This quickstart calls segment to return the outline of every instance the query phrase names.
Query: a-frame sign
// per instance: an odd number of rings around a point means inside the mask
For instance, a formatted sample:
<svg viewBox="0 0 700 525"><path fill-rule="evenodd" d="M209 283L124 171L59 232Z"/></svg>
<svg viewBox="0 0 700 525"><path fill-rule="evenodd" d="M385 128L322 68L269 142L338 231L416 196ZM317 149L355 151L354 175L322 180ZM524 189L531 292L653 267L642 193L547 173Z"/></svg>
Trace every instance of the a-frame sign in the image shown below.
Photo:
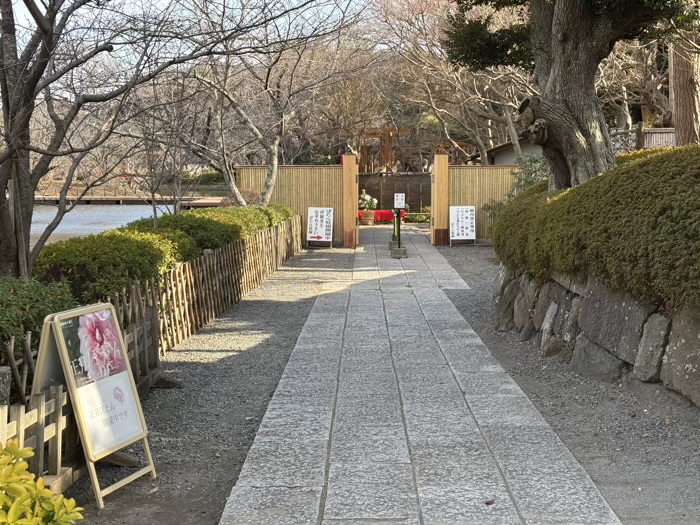
<svg viewBox="0 0 700 525"><path fill-rule="evenodd" d="M32 395L45 392L49 387L60 384L65 385L69 393L98 507L104 508L103 497L148 473L155 479L156 473L147 439L148 432L118 320L112 304L98 304L47 316L44 322L32 391ZM147 465L105 489L100 487L95 468L96 462L140 440L143 445Z"/></svg>

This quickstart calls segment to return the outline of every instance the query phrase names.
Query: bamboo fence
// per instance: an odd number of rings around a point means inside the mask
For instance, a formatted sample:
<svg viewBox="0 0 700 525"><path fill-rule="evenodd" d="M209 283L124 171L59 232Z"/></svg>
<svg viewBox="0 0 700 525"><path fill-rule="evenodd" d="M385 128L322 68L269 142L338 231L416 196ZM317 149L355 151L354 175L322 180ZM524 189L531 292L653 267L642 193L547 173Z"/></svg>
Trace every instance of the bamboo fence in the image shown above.
<svg viewBox="0 0 700 525"><path fill-rule="evenodd" d="M111 300L121 325L130 365L140 394L144 394L158 379L161 354L188 338L259 286L265 278L302 250L302 228L300 216L215 250L209 250L201 257L193 261L180 264L160 278L134 284ZM10 406L0 404L0 444L4 445L8 439L17 439L21 446L35 448L35 455L30 462L30 471L44 478L54 492L62 492L83 473L77 428L63 386L52 387L46 394L30 396L27 392L29 375L33 374L36 352L31 353L31 332L23 340L23 358L15 360L15 340L7 342L5 348L11 372L8 378L15 387L20 403ZM3 385L9 393L11 384Z"/></svg>

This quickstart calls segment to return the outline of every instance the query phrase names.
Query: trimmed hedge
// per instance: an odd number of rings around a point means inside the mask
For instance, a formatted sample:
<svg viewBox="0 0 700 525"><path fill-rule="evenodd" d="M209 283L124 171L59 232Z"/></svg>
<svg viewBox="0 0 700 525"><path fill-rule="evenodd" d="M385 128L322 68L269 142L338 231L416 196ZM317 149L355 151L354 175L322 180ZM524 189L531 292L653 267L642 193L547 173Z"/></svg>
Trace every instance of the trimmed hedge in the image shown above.
<svg viewBox="0 0 700 525"><path fill-rule="evenodd" d="M33 347L38 346L39 338L44 319L49 314L74 308L77 304L66 283L43 284L35 280L12 278L0 278L0 345L4 343L14 336L16 340L16 349L22 349L20 342L25 332L29 331L33 332ZM1 362L5 361L4 353Z"/></svg>
<svg viewBox="0 0 700 525"><path fill-rule="evenodd" d="M274 225L294 216L292 210L283 206L239 207L215 208L186 212L176 215L165 215L159 218L159 227L154 230L151 219L144 219L133 222L123 228L85 237L77 237L46 246L41 252L34 269L34 275L44 282L57 282L65 280L74 296L82 302L95 302L118 293L125 287L137 280L145 280L166 273L175 263L191 260L201 255L203 249L215 249Z"/></svg>
<svg viewBox="0 0 700 525"><path fill-rule="evenodd" d="M640 154L634 159L623 159L620 166L577 187L563 192L548 192L545 184L537 185L512 201L498 218L493 231L494 246L499 258L505 263L528 271L540 280L546 279L552 269L581 279L588 275L596 276L612 289L627 290L640 299L672 309L700 301L700 147L692 146Z"/></svg>
<svg viewBox="0 0 700 525"><path fill-rule="evenodd" d="M85 237L77 237L46 246L41 252L34 269L34 275L39 279L46 282L67 281L72 293L79 301L87 303L98 301L119 293L125 287L137 280L145 280L166 272L176 261L177 245L163 236L131 230L115 230Z"/></svg>

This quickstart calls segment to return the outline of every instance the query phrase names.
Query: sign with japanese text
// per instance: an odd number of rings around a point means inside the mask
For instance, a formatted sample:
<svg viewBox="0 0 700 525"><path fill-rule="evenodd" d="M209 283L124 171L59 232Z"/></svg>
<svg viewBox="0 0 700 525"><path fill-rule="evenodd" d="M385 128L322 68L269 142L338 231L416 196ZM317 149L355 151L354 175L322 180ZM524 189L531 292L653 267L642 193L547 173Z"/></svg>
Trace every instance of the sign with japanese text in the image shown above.
<svg viewBox="0 0 700 525"><path fill-rule="evenodd" d="M333 208L328 208L308 207L307 241L332 243L333 239Z"/></svg>
<svg viewBox="0 0 700 525"><path fill-rule="evenodd" d="M394 193L394 209L405 209L405 204L406 200L405 197L405 193Z"/></svg>
<svg viewBox="0 0 700 525"><path fill-rule="evenodd" d="M450 235L450 240L476 240L476 208L473 206L449 206Z"/></svg>
<svg viewBox="0 0 700 525"><path fill-rule="evenodd" d="M129 363L127 351L114 308L111 304L97 304L47 316L44 322L32 391L32 395L46 392L49 387L61 384L67 387L85 454L96 491L99 509L103 507L102 497L128 482L138 474L156 476L147 441L147 429L138 394ZM94 462L138 441L142 440L148 464L130 477L101 491L94 473Z"/></svg>

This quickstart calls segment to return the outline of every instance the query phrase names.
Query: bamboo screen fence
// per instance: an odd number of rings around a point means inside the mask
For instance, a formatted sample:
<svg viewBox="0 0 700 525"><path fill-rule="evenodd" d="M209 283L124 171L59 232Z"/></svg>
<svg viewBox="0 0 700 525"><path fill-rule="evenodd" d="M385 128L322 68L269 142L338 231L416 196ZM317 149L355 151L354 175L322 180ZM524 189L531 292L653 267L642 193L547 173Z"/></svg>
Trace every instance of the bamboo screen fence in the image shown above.
<svg viewBox="0 0 700 525"><path fill-rule="evenodd" d="M450 166L448 170L449 190L448 201L450 206L475 206L477 210L477 239L489 239L492 221L482 209L484 205L493 200L502 200L511 189L514 179L512 172L517 166Z"/></svg>
<svg viewBox="0 0 700 525"><path fill-rule="evenodd" d="M333 240L342 242L344 237L343 174L343 166L327 165L325 166L280 166L276 182L271 195L271 204L284 204L293 209L302 219L302 231L306 230L307 212L308 207L321 207L334 208L334 223ZM267 166L237 166L236 171L236 181L239 188L252 189L259 192L263 189L267 173ZM352 200L357 202L357 195L352 195Z"/></svg>

